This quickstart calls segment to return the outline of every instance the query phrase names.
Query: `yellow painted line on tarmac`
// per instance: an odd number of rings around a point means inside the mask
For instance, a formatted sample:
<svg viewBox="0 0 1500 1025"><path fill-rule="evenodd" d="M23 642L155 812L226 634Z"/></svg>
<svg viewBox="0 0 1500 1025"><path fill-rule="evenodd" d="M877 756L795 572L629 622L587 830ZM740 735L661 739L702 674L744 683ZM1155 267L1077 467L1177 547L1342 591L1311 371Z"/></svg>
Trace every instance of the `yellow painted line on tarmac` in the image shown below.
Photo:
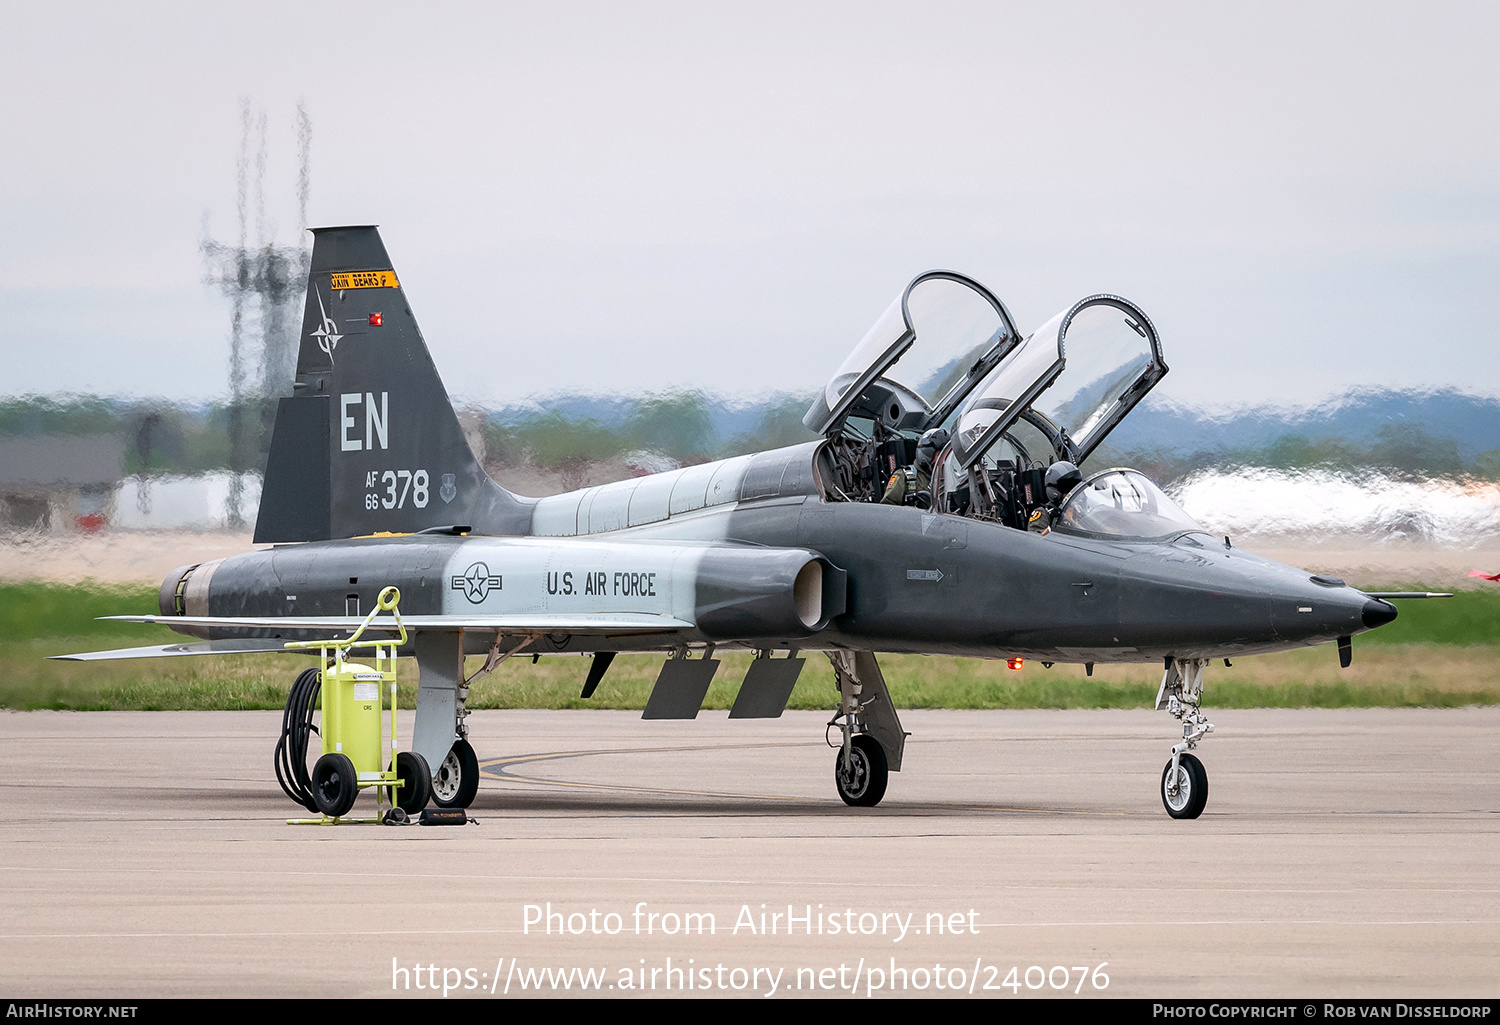
<svg viewBox="0 0 1500 1025"><path fill-rule="evenodd" d="M599 755L765 749L805 746L800 743L723 745L718 744L578 750L558 752L548 752L489 759L480 762L481 777L538 785L625 792L664 794L745 800L759 800L808 805L826 806L834 803L828 800L774 795L734 793L583 782L525 776L507 771L508 766L529 763ZM1106 812L963 804L942 807L944 812L969 811L999 814L1118 818L1127 815L1122 811Z"/></svg>
<svg viewBox="0 0 1500 1025"><path fill-rule="evenodd" d="M824 804L828 801L780 795L749 794L581 782L523 776L507 771L506 766L535 762L601 755L677 752L763 749L777 747L796 747L802 744L786 743L782 744L701 745L583 750L533 754L487 760L480 763L481 775L491 778L542 785L605 790L751 800L763 800L803 804Z"/></svg>
<svg viewBox="0 0 1500 1025"><path fill-rule="evenodd" d="M787 796L718 792L637 786L602 784L546 779L505 774L501 778L512 781L552 786L619 791L747 800L764 800L804 804L825 804L830 802L819 800Z"/></svg>
<svg viewBox="0 0 1500 1025"><path fill-rule="evenodd" d="M802 747L804 743L770 743L728 745L724 744L710 744L654 747L645 748L639 747L551 752L512 756L490 759L481 762L481 770L498 765L518 764L527 762L599 755L649 753L766 749L781 747Z"/></svg>

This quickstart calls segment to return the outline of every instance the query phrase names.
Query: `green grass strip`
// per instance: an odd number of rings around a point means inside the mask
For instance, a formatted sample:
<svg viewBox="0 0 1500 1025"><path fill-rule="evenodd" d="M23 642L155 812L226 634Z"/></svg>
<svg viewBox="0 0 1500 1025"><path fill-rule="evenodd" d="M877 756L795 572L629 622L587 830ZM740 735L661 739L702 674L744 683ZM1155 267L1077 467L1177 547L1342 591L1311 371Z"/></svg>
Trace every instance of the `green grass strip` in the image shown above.
<svg viewBox="0 0 1500 1025"><path fill-rule="evenodd" d="M14 709L128 710L229 710L282 708L290 682L310 660L304 655L219 656L83 663L48 662L51 654L167 643L185 639L163 628L94 621L97 615L153 612L157 596L152 588L26 583L0 586L0 707ZM1341 671L1332 645L1234 661L1234 668L1210 667L1206 693L1208 707L1453 707L1500 702L1500 589L1461 592L1456 598L1403 602L1397 622L1356 638L1354 667ZM886 655L880 661L896 703L901 708L1009 709L1014 708L1150 708L1162 672L1157 665L1099 666L1091 678L1078 666L1058 665L1049 671L1031 660L1017 673L998 660ZM620 656L594 697L584 702L579 696L588 658L514 659L475 684L470 703L473 708L643 708L661 663L661 655ZM788 707L831 712L836 702L833 675L826 658L811 652ZM729 709L749 662L749 655L727 654L704 703L706 709ZM415 661L401 661L403 705L412 707L418 682Z"/></svg>

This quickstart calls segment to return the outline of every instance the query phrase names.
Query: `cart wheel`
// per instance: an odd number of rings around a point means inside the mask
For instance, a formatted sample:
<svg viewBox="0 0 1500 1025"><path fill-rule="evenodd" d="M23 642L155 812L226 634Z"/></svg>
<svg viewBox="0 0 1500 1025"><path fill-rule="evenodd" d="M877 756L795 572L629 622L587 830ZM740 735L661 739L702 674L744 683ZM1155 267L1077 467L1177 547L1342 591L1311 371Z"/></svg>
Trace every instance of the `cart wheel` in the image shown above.
<svg viewBox="0 0 1500 1025"><path fill-rule="evenodd" d="M414 752L399 752L396 758L396 771L403 781L396 794L394 803L409 815L416 815L427 805L432 794L432 776L427 762L421 754Z"/></svg>
<svg viewBox="0 0 1500 1025"><path fill-rule="evenodd" d="M329 753L321 756L315 764L311 781L312 794L318 810L328 817L336 818L345 815L352 807L358 795L357 773L350 757L340 753Z"/></svg>
<svg viewBox="0 0 1500 1025"><path fill-rule="evenodd" d="M468 808L472 803L477 793L479 773L477 756L467 740L461 738L456 741L440 767L433 781L433 803L442 808Z"/></svg>

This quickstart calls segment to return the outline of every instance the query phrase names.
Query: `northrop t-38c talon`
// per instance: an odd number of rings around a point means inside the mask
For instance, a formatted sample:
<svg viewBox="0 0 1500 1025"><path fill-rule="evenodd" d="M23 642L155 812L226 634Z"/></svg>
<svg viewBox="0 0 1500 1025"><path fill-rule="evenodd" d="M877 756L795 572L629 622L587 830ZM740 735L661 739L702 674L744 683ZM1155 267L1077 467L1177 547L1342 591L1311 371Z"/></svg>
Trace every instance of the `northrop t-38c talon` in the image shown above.
<svg viewBox="0 0 1500 1025"><path fill-rule="evenodd" d="M435 803L466 808L475 796L479 766L467 736L465 655L488 655L482 673L510 654L592 654L582 696L591 696L618 652L660 652L667 656L643 714L646 719L695 718L724 648L755 652L729 718L779 717L809 651L831 659L838 687L835 788L848 805L876 805L902 763L906 736L877 664L876 651L1085 663L1160 662L1165 668L1157 705L1180 720L1183 734L1162 774L1162 801L1173 818L1196 818L1207 800L1207 773L1191 751L1213 728L1199 706L1209 661L1336 641L1347 666L1352 636L1395 619L1389 599L1258 557L1209 535L1143 474L1123 468L1083 475L1078 467L1167 372L1156 331L1142 310L1118 295L1089 295L1022 337L1004 304L977 282L948 270L923 273L906 287L839 367L803 420L821 440L537 499L514 495L488 476L468 445L376 228L316 228L293 397L280 399L254 539L276 547L176 569L161 585L159 615L114 618L165 624L199 641L67 658L282 651L287 641L347 636L371 610L381 589L395 584L420 676L411 748L432 768ZM306 691L294 689L287 714L311 718Z"/></svg>

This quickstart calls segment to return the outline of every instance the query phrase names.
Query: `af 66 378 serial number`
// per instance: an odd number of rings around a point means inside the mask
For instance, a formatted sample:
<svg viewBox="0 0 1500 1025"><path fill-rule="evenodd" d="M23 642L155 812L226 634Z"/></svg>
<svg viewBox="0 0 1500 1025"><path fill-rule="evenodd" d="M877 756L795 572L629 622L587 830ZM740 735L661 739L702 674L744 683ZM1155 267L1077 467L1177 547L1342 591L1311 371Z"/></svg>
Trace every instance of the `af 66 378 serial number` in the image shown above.
<svg viewBox="0 0 1500 1025"><path fill-rule="evenodd" d="M426 508L430 498L430 480L428 472L424 469L411 470L398 469L394 470L373 470L366 473L365 486L368 490L365 496L365 506L366 510L406 508L408 499L415 508Z"/></svg>

